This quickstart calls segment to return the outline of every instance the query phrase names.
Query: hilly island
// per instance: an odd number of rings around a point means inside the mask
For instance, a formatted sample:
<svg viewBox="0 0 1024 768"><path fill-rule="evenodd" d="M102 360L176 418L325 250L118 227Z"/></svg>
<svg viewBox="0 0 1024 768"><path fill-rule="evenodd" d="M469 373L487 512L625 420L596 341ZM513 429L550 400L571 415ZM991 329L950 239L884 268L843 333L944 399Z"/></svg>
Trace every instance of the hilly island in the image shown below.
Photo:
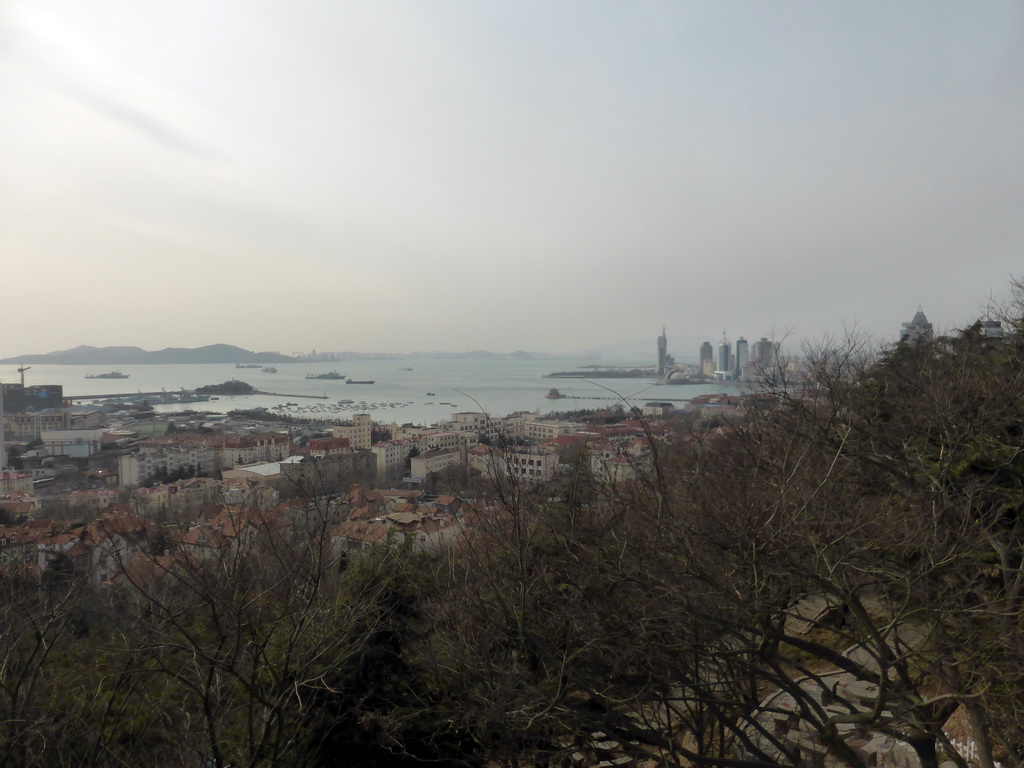
<svg viewBox="0 0 1024 768"><path fill-rule="evenodd" d="M213 344L195 348L168 347L157 351L150 351L134 346L110 346L100 347L82 345L69 349L40 354L26 354L0 359L0 364L106 365L159 364L262 364L300 362L332 362L363 359L395 359L418 358L500 360L529 360L549 358L572 359L577 355L556 354L518 350L510 353L497 353L486 350L407 352L363 352L341 351L288 355L270 351L255 352L227 344ZM592 358L595 353L588 353L582 357Z"/></svg>
<svg viewBox="0 0 1024 768"><path fill-rule="evenodd" d="M32 354L7 358L0 361L7 364L18 363L88 365L172 364L281 363L294 361L291 356L273 352L255 352L225 344L215 344L194 348L180 348L170 347L156 351L149 351L133 346L116 346L98 347L83 345L70 349L41 354Z"/></svg>

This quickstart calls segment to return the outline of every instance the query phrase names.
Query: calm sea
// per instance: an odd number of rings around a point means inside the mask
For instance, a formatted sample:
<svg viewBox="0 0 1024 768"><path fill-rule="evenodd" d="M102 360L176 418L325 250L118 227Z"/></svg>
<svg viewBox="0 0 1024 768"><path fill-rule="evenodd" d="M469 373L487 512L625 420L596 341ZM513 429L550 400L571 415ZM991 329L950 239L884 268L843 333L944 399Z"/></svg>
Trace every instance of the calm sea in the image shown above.
<svg viewBox="0 0 1024 768"><path fill-rule="evenodd" d="M376 421L430 425L449 417L452 412L482 410L497 416L517 411L548 411L607 407L623 401L636 406L652 400L671 400L680 408L685 399L704 393L738 391L735 384L660 386L652 379L604 379L592 381L544 378L545 373L575 369L583 362L577 359L513 360L454 360L424 359L356 360L339 363L277 363L277 374L255 369L236 369L233 364L123 366L117 369L130 376L126 379L85 379L85 375L109 372L112 366L34 365L26 373L25 384L62 384L66 395L126 394L191 389L236 378L272 395L229 397L202 403L157 406L157 411L196 410L223 412L238 408L271 407L293 403L282 411L297 416L335 420L368 411ZM336 371L356 380L373 380L375 384L347 384L343 381L306 379L306 375ZM0 382L19 381L18 365L0 365ZM551 387L557 387L566 398L557 401L545 398ZM299 396L319 396L327 399L314 399Z"/></svg>

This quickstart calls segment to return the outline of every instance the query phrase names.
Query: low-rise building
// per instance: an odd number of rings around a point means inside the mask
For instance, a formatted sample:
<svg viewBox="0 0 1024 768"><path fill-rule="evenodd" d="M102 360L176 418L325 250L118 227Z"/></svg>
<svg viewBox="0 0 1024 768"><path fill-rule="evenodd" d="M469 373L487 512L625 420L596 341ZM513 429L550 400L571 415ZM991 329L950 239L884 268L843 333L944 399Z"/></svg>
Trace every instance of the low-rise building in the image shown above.
<svg viewBox="0 0 1024 768"><path fill-rule="evenodd" d="M241 505L246 508L253 509L269 509L278 504L280 495L277 489L263 481L251 478L232 478L221 481L221 490L223 502L228 505Z"/></svg>
<svg viewBox="0 0 1024 768"><path fill-rule="evenodd" d="M412 458L410 464L410 475L422 479L427 478L430 474L434 474L452 466L462 464L462 451L456 448L429 450Z"/></svg>
<svg viewBox="0 0 1024 768"><path fill-rule="evenodd" d="M498 471L504 471L507 476L529 484L550 480L556 476L560 460L554 450L526 449L522 450L505 451L502 455L502 463Z"/></svg>
<svg viewBox="0 0 1024 768"><path fill-rule="evenodd" d="M217 446L211 442L193 441L162 442L156 443L144 443L137 454L119 456L119 481L121 486L138 487L150 478L159 475L170 475L182 472L194 474L210 473L216 470L218 461Z"/></svg>
<svg viewBox="0 0 1024 768"><path fill-rule="evenodd" d="M31 493L33 489L33 477L31 473L22 472L11 470L0 471L0 495L27 493Z"/></svg>
<svg viewBox="0 0 1024 768"><path fill-rule="evenodd" d="M321 458L336 454L348 453L351 450L349 438L336 438L318 438L310 439L308 445L309 451L309 455L316 458Z"/></svg>
<svg viewBox="0 0 1024 768"><path fill-rule="evenodd" d="M496 447L480 445L469 451L469 466L478 471L485 477L498 482L512 480L518 483L532 484L553 479L558 474L559 458L554 448L525 448L505 450Z"/></svg>
<svg viewBox="0 0 1024 768"><path fill-rule="evenodd" d="M101 452L103 429L70 429L68 430L49 430L41 432L41 438L44 450L51 456L63 456L73 458L87 458Z"/></svg>
<svg viewBox="0 0 1024 768"><path fill-rule="evenodd" d="M438 429L425 431L420 438L420 449L427 451L441 449L460 449L464 447L470 447L479 443L475 432L458 432L445 429Z"/></svg>
<svg viewBox="0 0 1024 768"><path fill-rule="evenodd" d="M69 508L99 510L116 501L117 497L117 491L109 488L99 488L93 489L72 491L68 496L68 504Z"/></svg>
<svg viewBox="0 0 1024 768"><path fill-rule="evenodd" d="M503 439L513 439L527 436L527 426L539 419L535 412L519 411L507 415L499 419L493 420L497 430L497 436Z"/></svg>
<svg viewBox="0 0 1024 768"><path fill-rule="evenodd" d="M288 457L291 452L290 438L286 434L276 433L261 433L236 436L231 434L218 439L218 466L222 469L228 469L240 465L279 461Z"/></svg>
<svg viewBox="0 0 1024 768"><path fill-rule="evenodd" d="M647 418L663 418L672 414L675 410L675 406L669 402L647 402L642 409L642 415Z"/></svg>
<svg viewBox="0 0 1024 768"><path fill-rule="evenodd" d="M458 412L452 414L452 418L441 425L446 431L469 434L477 438L471 442L476 443L481 435L493 441L499 434L499 425L485 412Z"/></svg>
<svg viewBox="0 0 1024 768"><path fill-rule="evenodd" d="M575 434L581 428L579 424L574 422L547 420L526 421L523 426L526 437L539 442L553 440L559 436Z"/></svg>
<svg viewBox="0 0 1024 768"><path fill-rule="evenodd" d="M102 426L104 417L102 411L85 407L56 407L12 413L5 410L4 419L5 427L14 439L29 442L40 439L44 431L76 429L94 429Z"/></svg>

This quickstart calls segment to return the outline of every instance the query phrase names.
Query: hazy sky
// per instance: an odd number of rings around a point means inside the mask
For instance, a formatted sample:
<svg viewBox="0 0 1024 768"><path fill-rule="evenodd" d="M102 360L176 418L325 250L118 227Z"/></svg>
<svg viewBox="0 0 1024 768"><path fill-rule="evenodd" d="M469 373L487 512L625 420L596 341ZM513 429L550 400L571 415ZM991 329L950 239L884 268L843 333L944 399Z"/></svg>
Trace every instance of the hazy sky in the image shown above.
<svg viewBox="0 0 1024 768"><path fill-rule="evenodd" d="M1024 3L930 0L891 2L512 0L325 2L321 0L0 0L0 252L4 327L0 356L95 344L158 348L223 342L260 350L583 349L658 334L756 337L778 328L811 338L855 324L881 337L893 337L921 303L936 327L969 323L1024 265Z"/></svg>

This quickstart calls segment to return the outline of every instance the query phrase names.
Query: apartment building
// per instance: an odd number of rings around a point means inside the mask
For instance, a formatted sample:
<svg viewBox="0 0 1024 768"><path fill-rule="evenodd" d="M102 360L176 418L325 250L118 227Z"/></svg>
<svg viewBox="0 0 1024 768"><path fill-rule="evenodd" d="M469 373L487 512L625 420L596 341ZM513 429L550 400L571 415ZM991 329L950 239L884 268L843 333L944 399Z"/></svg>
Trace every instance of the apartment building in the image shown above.
<svg viewBox="0 0 1024 768"><path fill-rule="evenodd" d="M404 472L406 460L413 449L418 449L420 438L411 438L379 442L371 446L371 451L374 456L376 464L377 478L395 477Z"/></svg>
<svg viewBox="0 0 1024 768"><path fill-rule="evenodd" d="M412 458L410 472L411 476L423 479L431 474L439 472L451 466L462 464L462 451L456 448L429 450Z"/></svg>
<svg viewBox="0 0 1024 768"><path fill-rule="evenodd" d="M10 470L6 471L0 471L0 495L19 493L30 494L33 489L33 477L31 473L27 473Z"/></svg>
<svg viewBox="0 0 1024 768"><path fill-rule="evenodd" d="M540 442L552 440L562 435L569 435L574 434L580 430L580 425L574 422L539 420L524 422L523 427L526 438Z"/></svg>
<svg viewBox="0 0 1024 768"><path fill-rule="evenodd" d="M197 473L212 472L218 467L218 447L212 442L179 442L173 443L143 444L138 453L119 457L119 485L137 487L157 473L171 474L192 469Z"/></svg>
<svg viewBox="0 0 1024 768"><path fill-rule="evenodd" d="M227 436L220 438L218 447L219 451L218 462L219 468L231 468L241 465L279 461L288 457L291 448L290 437L280 433L262 433L237 436Z"/></svg>
<svg viewBox="0 0 1024 768"><path fill-rule="evenodd" d="M350 422L333 426L333 437L338 438L347 438L353 450L367 450L371 448L372 442L372 422L370 414L356 414Z"/></svg>

